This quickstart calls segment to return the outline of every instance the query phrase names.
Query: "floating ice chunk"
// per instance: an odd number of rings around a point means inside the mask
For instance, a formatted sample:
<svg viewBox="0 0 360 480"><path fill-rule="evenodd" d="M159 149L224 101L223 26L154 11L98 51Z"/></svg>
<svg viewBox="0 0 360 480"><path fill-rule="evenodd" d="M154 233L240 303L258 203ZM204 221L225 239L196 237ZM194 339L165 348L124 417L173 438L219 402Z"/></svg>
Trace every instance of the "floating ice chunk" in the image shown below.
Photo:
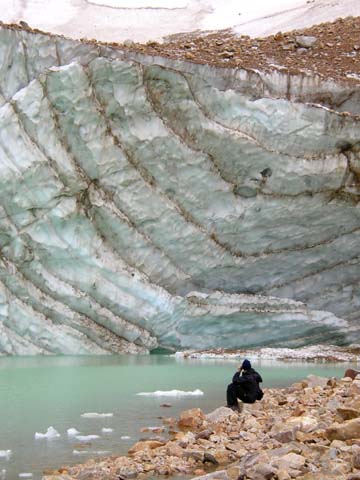
<svg viewBox="0 0 360 480"><path fill-rule="evenodd" d="M85 413L81 414L81 417L86 418L97 418L112 417L113 415L113 413L104 413L88 412L90 413Z"/></svg>
<svg viewBox="0 0 360 480"><path fill-rule="evenodd" d="M128 440L132 438L129 436L121 436L120 439L124 440Z"/></svg>
<svg viewBox="0 0 360 480"><path fill-rule="evenodd" d="M108 455L112 452L108 451L102 450L97 451L81 450L73 450L73 455Z"/></svg>
<svg viewBox="0 0 360 480"><path fill-rule="evenodd" d="M12 452L11 450L0 450L0 458L6 458L4 459L9 460L10 456L11 456Z"/></svg>
<svg viewBox="0 0 360 480"><path fill-rule="evenodd" d="M91 435L77 435L75 436L76 440L80 441L81 442L85 442L93 440L100 438L99 435L93 435L89 434Z"/></svg>
<svg viewBox="0 0 360 480"><path fill-rule="evenodd" d="M170 391L164 391L146 392L142 392L136 394L139 396L149 396L160 397L164 396L173 397L194 396L200 396L204 394L201 390L197 389L193 391L172 390Z"/></svg>
<svg viewBox="0 0 360 480"><path fill-rule="evenodd" d="M5 480L6 478L6 470L4 469L3 468L0 472L0 480Z"/></svg>
<svg viewBox="0 0 360 480"><path fill-rule="evenodd" d="M75 455L86 455L91 453L93 453L87 450L73 450L72 454Z"/></svg>
<svg viewBox="0 0 360 480"><path fill-rule="evenodd" d="M36 432L35 435L35 439L47 438L50 439L56 438L61 436L58 431L51 426L50 426L47 431L46 433L42 433Z"/></svg>
<svg viewBox="0 0 360 480"><path fill-rule="evenodd" d="M102 433L112 433L113 431L113 429L111 428L105 428L105 427L101 429Z"/></svg>
<svg viewBox="0 0 360 480"><path fill-rule="evenodd" d="M69 428L67 431L67 435L70 436L75 436L80 434L80 432L75 428Z"/></svg>
<svg viewBox="0 0 360 480"><path fill-rule="evenodd" d="M32 478L33 476L33 474L31 473L27 473L23 472L25 473L21 473L17 476L20 478Z"/></svg>

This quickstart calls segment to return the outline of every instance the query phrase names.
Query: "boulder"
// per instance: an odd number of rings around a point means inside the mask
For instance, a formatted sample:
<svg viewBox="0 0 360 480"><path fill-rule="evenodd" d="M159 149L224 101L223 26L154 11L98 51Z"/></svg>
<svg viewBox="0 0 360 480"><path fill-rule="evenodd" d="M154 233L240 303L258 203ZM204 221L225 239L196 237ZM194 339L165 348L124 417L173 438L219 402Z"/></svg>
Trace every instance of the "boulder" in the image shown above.
<svg viewBox="0 0 360 480"><path fill-rule="evenodd" d="M285 421L286 425L286 426L290 428L292 427L293 430L299 430L305 433L308 433L314 430L318 427L318 421L315 417L307 416L301 416L297 417L291 417Z"/></svg>
<svg viewBox="0 0 360 480"><path fill-rule="evenodd" d="M345 479L349 480L350 479L344 476L339 476L339 475L335 473L335 474L329 472L323 471L325 472L309 472L302 476L297 478L297 480L345 480Z"/></svg>
<svg viewBox="0 0 360 480"><path fill-rule="evenodd" d="M76 479L72 476L65 474L61 474L57 475L58 474L54 475L46 475L42 477L42 480L74 480Z"/></svg>
<svg viewBox="0 0 360 480"><path fill-rule="evenodd" d="M353 468L358 469L359 471L360 467L360 453L358 452L354 454L352 458L352 464Z"/></svg>
<svg viewBox="0 0 360 480"><path fill-rule="evenodd" d="M276 459L276 464L277 464L279 468L284 470L289 471L290 469L297 470L301 469L305 464L306 458L301 455L292 452L283 456L278 459Z"/></svg>
<svg viewBox="0 0 360 480"><path fill-rule="evenodd" d="M295 440L295 433L294 429L290 429L292 430L285 430L274 434L273 437L275 439L279 442L282 443L288 443L294 440Z"/></svg>
<svg viewBox="0 0 360 480"><path fill-rule="evenodd" d="M290 474L285 470L281 469L277 472L277 479L280 480L290 480L291 478Z"/></svg>
<svg viewBox="0 0 360 480"><path fill-rule="evenodd" d="M192 478L192 480L229 480L229 478L226 470L219 470L221 471L216 471L205 475Z"/></svg>
<svg viewBox="0 0 360 480"><path fill-rule="evenodd" d="M270 480L276 478L276 468L271 465L272 464L266 463L260 463L256 465L251 469L246 472L246 478L248 478L252 480Z"/></svg>
<svg viewBox="0 0 360 480"><path fill-rule="evenodd" d="M300 36L296 36L295 39L297 46L304 48L310 48L316 43L317 39L316 37L312 36L298 35Z"/></svg>
<svg viewBox="0 0 360 480"><path fill-rule="evenodd" d="M133 479L137 477L138 473L137 469L133 467L122 467L120 468L119 468L117 472L116 472L120 480L121 479ZM94 476L90 478L98 478Z"/></svg>
<svg viewBox="0 0 360 480"><path fill-rule="evenodd" d="M198 450L190 449L188 450L184 450L183 453L184 458L191 458L198 462L203 462L204 460L204 453L202 450Z"/></svg>
<svg viewBox="0 0 360 480"><path fill-rule="evenodd" d="M345 372L344 377L348 377L352 379L353 381L357 375L360 374L360 371L359 371L352 369L347 369Z"/></svg>
<svg viewBox="0 0 360 480"><path fill-rule="evenodd" d="M307 376L306 381L309 387L313 388L318 386L323 387L327 386L329 379L325 377L322 377L310 374L310 375Z"/></svg>
<svg viewBox="0 0 360 480"><path fill-rule="evenodd" d="M244 473L240 466L237 465L233 465L226 470L229 480L238 480L242 475L243 477Z"/></svg>
<svg viewBox="0 0 360 480"><path fill-rule="evenodd" d="M200 408L194 408L181 412L180 417L178 424L179 428L183 429L196 430L203 426L204 421L206 418L204 414ZM229 408L228 410L232 411Z"/></svg>
<svg viewBox="0 0 360 480"><path fill-rule="evenodd" d="M347 407L340 407L336 409L338 414L342 419L343 420L348 420L360 417L360 411L353 408Z"/></svg>
<svg viewBox="0 0 360 480"><path fill-rule="evenodd" d="M219 447L219 448L214 449L210 454L210 452L206 452L206 456L207 460L208 461L214 464L218 464L223 465L229 462L229 454L230 452L224 448Z"/></svg>
<svg viewBox="0 0 360 480"><path fill-rule="evenodd" d="M183 456L184 450L182 447L175 442L169 442L167 445L167 449L166 451L167 455L181 458Z"/></svg>
<svg viewBox="0 0 360 480"><path fill-rule="evenodd" d="M218 423L233 415L233 410L227 407L219 407L210 413L206 415L206 419L211 422L214 423Z"/></svg>
<svg viewBox="0 0 360 480"><path fill-rule="evenodd" d="M213 433L213 431L209 429L205 429L196 434L196 439L206 439L206 440L210 438L210 437Z"/></svg>
<svg viewBox="0 0 360 480"><path fill-rule="evenodd" d="M166 443L152 440L147 440L149 441L140 441L136 443L129 449L128 454L131 455L135 454L137 452L144 450L150 450L166 445L164 444Z"/></svg>
<svg viewBox="0 0 360 480"><path fill-rule="evenodd" d="M335 424L328 428L325 432L326 437L330 440L346 440L351 439L360 438L360 418L356 418L351 420L346 421L340 424Z"/></svg>

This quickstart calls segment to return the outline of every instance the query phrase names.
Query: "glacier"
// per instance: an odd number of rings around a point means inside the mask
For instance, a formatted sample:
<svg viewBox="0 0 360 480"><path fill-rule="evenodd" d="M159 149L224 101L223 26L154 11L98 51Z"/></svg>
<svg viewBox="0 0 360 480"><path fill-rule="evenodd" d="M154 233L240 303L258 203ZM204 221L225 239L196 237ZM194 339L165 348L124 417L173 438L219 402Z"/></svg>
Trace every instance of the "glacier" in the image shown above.
<svg viewBox="0 0 360 480"><path fill-rule="evenodd" d="M224 68L147 55L101 43L74 40L14 26L0 26L0 355L147 353L161 346L172 350L186 348L228 348L270 346L294 347L317 343L351 344L360 340L360 207L360 84L339 84L313 76Z"/></svg>

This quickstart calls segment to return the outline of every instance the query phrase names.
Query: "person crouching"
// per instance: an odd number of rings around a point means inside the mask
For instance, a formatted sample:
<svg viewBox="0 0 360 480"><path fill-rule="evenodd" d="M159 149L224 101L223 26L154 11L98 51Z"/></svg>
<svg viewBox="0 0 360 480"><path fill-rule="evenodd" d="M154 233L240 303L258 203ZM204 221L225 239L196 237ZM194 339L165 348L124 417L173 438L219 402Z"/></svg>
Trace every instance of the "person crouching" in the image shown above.
<svg viewBox="0 0 360 480"><path fill-rule="evenodd" d="M263 393L259 385L262 381L260 374L253 369L249 360L245 359L240 367L233 377L232 382L227 388L227 407L239 411L238 398L244 403L255 403L256 400L261 400L263 396Z"/></svg>

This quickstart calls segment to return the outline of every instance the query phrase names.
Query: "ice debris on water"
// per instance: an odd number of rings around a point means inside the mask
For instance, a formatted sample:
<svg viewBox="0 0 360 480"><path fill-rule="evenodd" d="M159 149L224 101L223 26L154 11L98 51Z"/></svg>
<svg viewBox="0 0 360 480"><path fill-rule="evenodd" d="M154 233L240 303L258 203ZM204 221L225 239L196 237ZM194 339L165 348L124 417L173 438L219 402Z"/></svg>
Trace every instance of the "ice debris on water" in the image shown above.
<svg viewBox="0 0 360 480"><path fill-rule="evenodd" d="M24 472L25 473L21 473L17 476L20 478L33 478L33 474L32 473L28 473Z"/></svg>
<svg viewBox="0 0 360 480"><path fill-rule="evenodd" d="M81 442L85 442L93 440L100 438L99 435L91 434L87 435L77 435L75 436L76 440L80 441Z"/></svg>
<svg viewBox="0 0 360 480"><path fill-rule="evenodd" d="M120 439L123 440L128 440L132 438L129 436L121 436Z"/></svg>
<svg viewBox="0 0 360 480"><path fill-rule="evenodd" d="M108 455L112 452L103 450L96 451L82 450L73 450L72 454L75 455L102 455L100 456L106 455Z"/></svg>
<svg viewBox="0 0 360 480"><path fill-rule="evenodd" d="M4 459L9 460L10 456L11 456L12 452L11 450L0 450L0 458L6 458ZM1 476L0 478L1 480Z"/></svg>
<svg viewBox="0 0 360 480"><path fill-rule="evenodd" d="M164 396L173 397L196 396L200 396L204 394L200 389L195 389L197 390L191 391L174 390L168 391L162 391L146 392L142 392L136 394L139 396L149 396L160 397Z"/></svg>
<svg viewBox="0 0 360 480"><path fill-rule="evenodd" d="M50 426L47 430L47 432L45 433L36 432L35 435L35 439L39 439L44 438L51 439L56 438L61 436L57 430L54 427Z"/></svg>
<svg viewBox="0 0 360 480"><path fill-rule="evenodd" d="M4 469L3 468L0 472L0 480L5 480L6 478L6 470Z"/></svg>
<svg viewBox="0 0 360 480"><path fill-rule="evenodd" d="M67 435L70 436L75 436L80 434L80 432L75 428L69 428L67 431Z"/></svg>
<svg viewBox="0 0 360 480"><path fill-rule="evenodd" d="M113 429L111 428L105 428L105 427L101 429L102 433L112 433L113 431Z"/></svg>
<svg viewBox="0 0 360 480"><path fill-rule="evenodd" d="M85 413L81 414L81 417L86 418L97 418L112 417L113 415L113 413L105 413L87 412L89 413Z"/></svg>

